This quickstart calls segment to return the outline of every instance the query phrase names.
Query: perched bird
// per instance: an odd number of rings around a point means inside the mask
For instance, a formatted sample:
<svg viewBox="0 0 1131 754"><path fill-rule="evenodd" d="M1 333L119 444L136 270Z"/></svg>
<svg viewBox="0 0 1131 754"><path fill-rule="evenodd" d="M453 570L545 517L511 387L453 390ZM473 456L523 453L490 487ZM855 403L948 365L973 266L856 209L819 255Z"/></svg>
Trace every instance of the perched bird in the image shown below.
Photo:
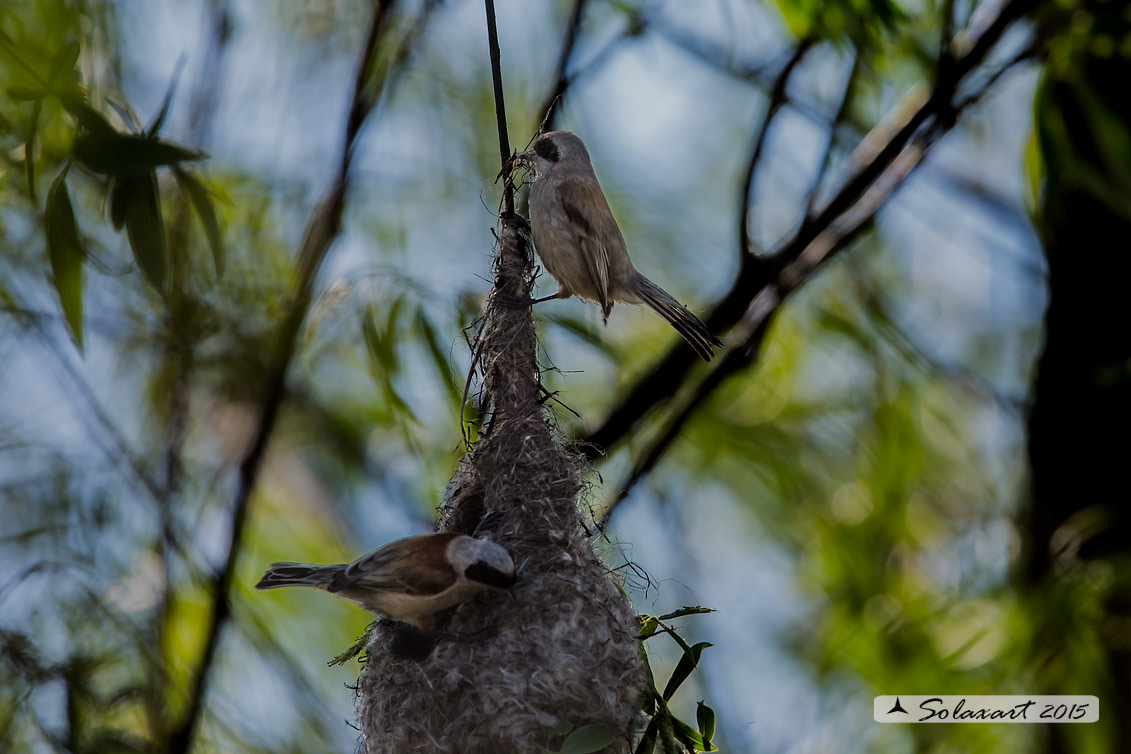
<svg viewBox="0 0 1131 754"><path fill-rule="evenodd" d="M516 160L535 167L535 178L530 194L530 210L534 244L545 268L558 282L558 291L541 299L527 299L512 303L528 305L551 299L574 296L599 304L605 322L615 303L646 304L669 323L705 361L713 357L712 347L723 345L697 317L660 287L635 269L629 257L624 240L593 170L588 152L581 139L569 131L554 131L538 137L530 150L516 155Z"/></svg>
<svg viewBox="0 0 1131 754"><path fill-rule="evenodd" d="M313 587L352 601L367 609L412 626L428 637L435 633L434 614L457 605L485 588L508 590L515 582L515 566L507 551L493 542L453 533L434 533L397 540L358 558L352 564L314 565L285 562L273 563L255 587L260 590L291 586Z"/></svg>

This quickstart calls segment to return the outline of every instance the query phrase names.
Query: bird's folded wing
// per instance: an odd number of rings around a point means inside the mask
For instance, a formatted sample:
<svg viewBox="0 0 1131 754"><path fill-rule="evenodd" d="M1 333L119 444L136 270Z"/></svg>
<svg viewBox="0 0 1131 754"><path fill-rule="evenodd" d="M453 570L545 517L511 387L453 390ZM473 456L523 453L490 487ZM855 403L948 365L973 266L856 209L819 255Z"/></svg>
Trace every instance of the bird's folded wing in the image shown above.
<svg viewBox="0 0 1131 754"><path fill-rule="evenodd" d="M393 590L411 594L431 594L439 592L455 583L457 575L444 556L447 543L454 534L432 534L395 541L355 561L342 574L340 580L368 588ZM438 546L420 548L420 540L433 539Z"/></svg>
<svg viewBox="0 0 1131 754"><path fill-rule="evenodd" d="M574 231L586 270L603 311L609 309L609 274L610 266L606 240L602 238L600 232L591 225L584 210L586 197L574 183L564 182L558 187L563 209ZM595 196L603 201L603 197L598 187ZM605 213L609 212L606 204Z"/></svg>

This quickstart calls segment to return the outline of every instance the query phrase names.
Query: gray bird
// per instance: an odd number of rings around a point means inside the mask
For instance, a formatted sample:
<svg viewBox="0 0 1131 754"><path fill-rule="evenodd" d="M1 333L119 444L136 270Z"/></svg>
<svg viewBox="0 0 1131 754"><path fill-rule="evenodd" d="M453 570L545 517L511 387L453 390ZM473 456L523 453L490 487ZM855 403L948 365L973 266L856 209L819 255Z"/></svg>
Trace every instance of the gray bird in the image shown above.
<svg viewBox="0 0 1131 754"><path fill-rule="evenodd" d="M292 586L315 588L354 602L371 611L411 625L427 636L435 633L434 614L457 605L485 588L508 590L515 582L515 566L507 551L493 542L453 533L433 533L397 540L360 557L351 564L315 565L286 562L273 563L255 587L261 590Z"/></svg>
<svg viewBox="0 0 1131 754"><path fill-rule="evenodd" d="M558 282L558 290L552 295L537 299L526 299L511 303L528 305L552 299L576 297L599 304L605 322L615 303L645 304L667 321L703 360L710 361L713 355L712 347L723 345L696 316L660 287L635 269L629 257L624 240L597 179L587 150L580 138L568 131L553 131L538 137L529 151L516 155L516 160L535 167L535 178L530 194L530 210L534 244L545 268Z"/></svg>

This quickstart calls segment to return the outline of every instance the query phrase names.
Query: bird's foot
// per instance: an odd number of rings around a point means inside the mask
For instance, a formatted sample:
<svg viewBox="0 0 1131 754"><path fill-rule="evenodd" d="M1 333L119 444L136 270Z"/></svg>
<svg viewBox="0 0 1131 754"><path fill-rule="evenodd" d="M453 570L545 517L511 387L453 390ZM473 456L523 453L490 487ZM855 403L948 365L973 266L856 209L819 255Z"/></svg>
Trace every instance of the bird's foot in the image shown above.
<svg viewBox="0 0 1131 754"><path fill-rule="evenodd" d="M513 309L523 309L531 307L537 301L533 298L510 295L512 294L497 293L495 297L495 301L504 308Z"/></svg>

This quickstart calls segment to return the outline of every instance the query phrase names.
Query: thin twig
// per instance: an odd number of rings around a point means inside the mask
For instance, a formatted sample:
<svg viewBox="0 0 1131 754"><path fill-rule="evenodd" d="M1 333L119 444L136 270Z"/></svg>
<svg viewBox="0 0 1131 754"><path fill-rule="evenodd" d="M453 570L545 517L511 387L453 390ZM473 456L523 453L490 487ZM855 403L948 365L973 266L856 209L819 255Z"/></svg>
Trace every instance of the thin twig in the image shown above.
<svg viewBox="0 0 1131 754"><path fill-rule="evenodd" d="M797 66L812 47L812 40L807 38L799 41L792 53L775 78L769 97L766 113L754 139L747 168L739 194L739 222L738 231L740 262L742 267L763 263L761 257L757 256L750 242L751 196L757 171L773 121L785 102L788 83Z"/></svg>
<svg viewBox="0 0 1131 754"><path fill-rule="evenodd" d="M549 125L551 131L563 97L571 82L568 72L569 65L576 43L583 13L588 0L574 0L567 22L564 38L560 51L555 73L555 84L538 111L540 115L538 119L543 126Z"/></svg>
<svg viewBox="0 0 1131 754"><path fill-rule="evenodd" d="M504 186L504 204L506 215L514 214L514 190L511 174L510 150L505 111L504 95L501 72L500 53L495 15L494 0L485 0L485 7L495 107Z"/></svg>
<svg viewBox="0 0 1131 754"><path fill-rule="evenodd" d="M234 501L224 564L211 578L213 607L206 632L206 641L201 663L190 688L188 713L168 734L168 751L172 754L185 754L190 748L200 721L208 678L214 663L223 628L231 616L231 589L237 558L240 552L250 500L279 411L285 391L286 374L296 348L297 337L310 305L312 287L319 267L340 231L341 217L349 181L349 170L360 130L377 102L377 94L370 86L370 66L389 10L393 3L389 1L376 4L358 63L337 173L327 196L310 221L299 254L296 287L291 304L281 324L270 363L264 401L255 436L239 468L239 481Z"/></svg>
<svg viewBox="0 0 1131 754"><path fill-rule="evenodd" d="M871 225L878 211L919 165L934 144L952 128L959 115L982 98L1009 68L1025 60L1028 56L1018 55L995 72L981 87L954 106L953 118L938 119L918 133L853 207L814 239L805 250L788 264L778 265L775 280L759 296L769 295L766 306L756 307L757 299L751 302L743 322L748 333L739 344L730 348L716 366L695 388L690 395L670 416L659 433L635 464L602 516L600 524L605 525L613 513L628 496L634 486L653 469L680 433L692 414L731 376L747 368L756 361L770 323L790 295L824 263L839 251L847 247Z"/></svg>
<svg viewBox="0 0 1131 754"><path fill-rule="evenodd" d="M807 195L805 212L802 221L807 223L812 216L816 205L822 183L827 175L831 164L832 156L838 139L837 134L847 117L861 68L862 54L859 47L854 47L852 54L852 61L835 114L829 126L829 136L825 146L819 166L811 187Z"/></svg>
<svg viewBox="0 0 1131 754"><path fill-rule="evenodd" d="M838 252L844 246L835 244L830 247L822 235L857 203L880 176L884 174L928 121L938 122L946 130L953 126L953 94L959 83L982 62L1009 26L1032 7L1034 0L1009 0L994 21L982 31L965 54L956 59L950 70L950 79L925 98L914 90L892 112L897 113L911 111L895 128L881 124L862 143L879 142L879 147L870 150L870 157L851 174L838 191L816 214L811 222L803 225L771 256L774 263L769 271L762 264L740 271L728 292L715 307L707 322L712 331L720 333L739 322L753 300L780 276L775 272L792 265L820 238L821 258ZM654 406L669 399L680 387L691 366L680 344L670 349L649 372L636 381L602 424L579 442L579 447L591 458L596 458L627 435Z"/></svg>

